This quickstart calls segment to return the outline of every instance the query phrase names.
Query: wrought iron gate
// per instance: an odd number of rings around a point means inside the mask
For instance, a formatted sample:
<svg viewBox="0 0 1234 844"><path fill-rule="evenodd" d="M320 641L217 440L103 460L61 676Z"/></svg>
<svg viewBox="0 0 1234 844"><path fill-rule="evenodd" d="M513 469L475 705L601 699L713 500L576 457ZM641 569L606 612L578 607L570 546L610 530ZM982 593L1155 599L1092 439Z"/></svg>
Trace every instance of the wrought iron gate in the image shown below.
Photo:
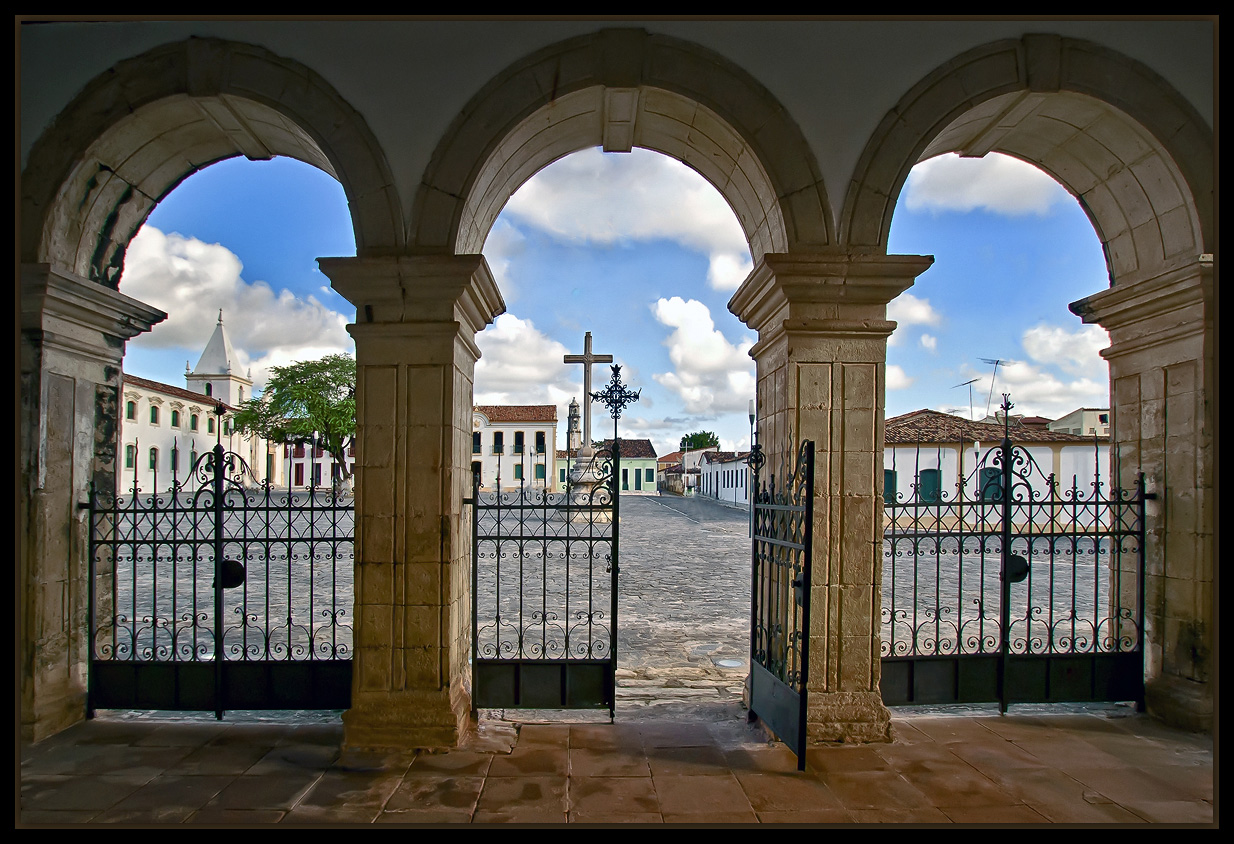
<svg viewBox="0 0 1234 844"><path fill-rule="evenodd" d="M617 625L620 447L616 442L610 453L597 454L590 466L579 464L568 474L564 492L533 484L520 455L514 487L504 488L500 461L493 489L481 488L479 474L473 474L472 509L473 557L472 699L474 708L609 708L610 719L614 717ZM534 474L552 479L552 471Z"/></svg>
<svg viewBox="0 0 1234 844"><path fill-rule="evenodd" d="M760 718L797 754L799 770L805 769L806 726L813 510L814 442L804 441L795 455L795 462L785 461L786 476L778 484L774 472L765 483L760 483L760 473L766 461L759 445L755 444L748 461L753 471L752 548L751 673L750 716Z"/></svg>
<svg viewBox="0 0 1234 844"><path fill-rule="evenodd" d="M1002 710L1016 702L1143 700L1144 521L1146 495L1141 474L1134 489L1107 488L1099 447L1094 443L1092 485L1073 479L1069 488L1062 488L1053 473L1046 474L1026 446L1012 444L1007 421L1002 444L987 451L966 475L959 467L963 444L923 465L919 449L908 490L895 489L895 466L885 485L884 564L882 600L882 695L888 705L919 703L998 702ZM940 483L943 470L960 479L950 492ZM1004 420L1011 406L1004 402Z"/></svg>
<svg viewBox="0 0 1234 844"><path fill-rule="evenodd" d="M88 708L213 710L220 719L225 709L347 708L350 704L352 630L349 618L352 605L354 505L326 487L296 491L243 484L250 471L242 458L219 445L196 460L184 482L176 476L167 492L144 493L135 480L129 495L117 496L110 490L93 490L90 498Z"/></svg>

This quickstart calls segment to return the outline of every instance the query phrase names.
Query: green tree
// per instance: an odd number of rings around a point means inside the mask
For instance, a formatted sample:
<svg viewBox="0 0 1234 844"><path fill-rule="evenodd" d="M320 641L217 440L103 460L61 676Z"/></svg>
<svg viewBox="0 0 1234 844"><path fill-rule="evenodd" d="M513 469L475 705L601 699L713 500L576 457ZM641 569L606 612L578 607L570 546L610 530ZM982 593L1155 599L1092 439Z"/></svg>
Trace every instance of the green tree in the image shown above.
<svg viewBox="0 0 1234 844"><path fill-rule="evenodd" d="M355 388L356 384L356 362L350 355L338 354L311 361L298 361L286 366L273 367L262 397L243 402L233 421L238 430L257 434L272 442L309 441L316 434L317 443L333 457L344 481L352 477L345 456L348 448L354 441L356 426Z"/></svg>
<svg viewBox="0 0 1234 844"><path fill-rule="evenodd" d="M701 431L682 436L679 447L683 450L696 450L715 447L719 447L719 440L717 436L714 432L706 431Z"/></svg>

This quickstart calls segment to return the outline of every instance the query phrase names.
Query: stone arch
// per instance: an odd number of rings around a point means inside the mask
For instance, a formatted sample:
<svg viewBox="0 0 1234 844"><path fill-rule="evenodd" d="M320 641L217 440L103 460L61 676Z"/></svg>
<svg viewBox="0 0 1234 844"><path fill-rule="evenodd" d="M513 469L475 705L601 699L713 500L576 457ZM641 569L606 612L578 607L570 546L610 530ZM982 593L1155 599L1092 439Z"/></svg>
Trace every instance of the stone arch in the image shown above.
<svg viewBox="0 0 1234 844"><path fill-rule="evenodd" d="M473 98L444 135L431 160L415 201L408 247L425 252L478 253L494 220L511 194L534 173L560 157L589 146L601 146L607 151L627 151L636 145L670 155L696 169L718 189L736 213L756 262L762 254L831 244L833 227L822 178L812 152L797 126L770 93L740 68L703 48L673 38L631 29L604 31L564 41L533 54L500 74Z"/></svg>
<svg viewBox="0 0 1234 844"><path fill-rule="evenodd" d="M1194 261L1200 253L1212 251L1214 166L1211 130L1191 105L1149 68L1099 45L1052 35L1030 35L973 49L945 64L908 92L885 118L862 154L841 215L840 237L851 246L885 249L896 199L913 164L946 151L979 157L993 150L1016 156L1050 173L1076 195L1090 217L1105 248L1111 279L1130 280L1155 275L1177 263Z"/></svg>
<svg viewBox="0 0 1234 844"><path fill-rule="evenodd" d="M257 161L283 154L312 164L338 178L347 194L359 255L399 252L405 239L402 215L387 160L364 120L322 77L300 64L253 45L197 38L160 47L119 63L87 85L34 144L22 177L22 261L44 263L115 288L128 242L158 201L189 175L214 162L240 154Z"/></svg>

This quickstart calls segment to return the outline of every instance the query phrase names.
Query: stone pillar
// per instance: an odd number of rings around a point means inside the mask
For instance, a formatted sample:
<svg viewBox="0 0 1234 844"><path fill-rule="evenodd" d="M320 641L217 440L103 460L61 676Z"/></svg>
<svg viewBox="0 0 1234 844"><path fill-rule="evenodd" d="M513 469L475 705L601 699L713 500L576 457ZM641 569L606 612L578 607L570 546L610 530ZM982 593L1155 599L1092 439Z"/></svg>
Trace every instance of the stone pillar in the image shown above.
<svg viewBox="0 0 1234 844"><path fill-rule="evenodd" d="M357 307L357 322L349 327L357 347L357 452L355 558L355 644L352 707L344 716L345 744L350 747L436 747L456 745L470 718L470 526L461 501L470 494L474 366L480 355L474 336L504 310L504 304L482 255L333 259L318 262L337 290Z"/></svg>
<svg viewBox="0 0 1234 844"><path fill-rule="evenodd" d="M883 441L886 341L896 324L886 319L886 305L932 263L932 257L853 255L838 253L765 255L731 300L728 307L760 336L751 353L757 363L758 433L768 457L768 470L782 473L786 454L804 439L815 440L815 481L807 731L809 742L889 741L889 717L879 691L882 530Z"/></svg>
<svg viewBox="0 0 1234 844"><path fill-rule="evenodd" d="M91 484L114 493L119 414L119 393L125 341L166 318L164 313L98 284L42 264L28 264L21 267L20 412L21 470L20 638L21 736L36 742L85 717L88 646L87 515L78 505L87 501Z"/></svg>
<svg viewBox="0 0 1234 844"><path fill-rule="evenodd" d="M1215 673L1213 500L1215 419L1214 280L1211 254L1152 278L1125 282L1072 304L1071 309L1087 323L1099 323L1110 332L1111 345L1103 354L1110 366L1115 471L1122 486L1131 488L1138 472L1144 472L1147 490L1158 497L1147 503L1145 603L1146 701L1150 712L1180 727L1211 730L1213 725L1213 681ZM1133 572L1123 582L1135 583Z"/></svg>

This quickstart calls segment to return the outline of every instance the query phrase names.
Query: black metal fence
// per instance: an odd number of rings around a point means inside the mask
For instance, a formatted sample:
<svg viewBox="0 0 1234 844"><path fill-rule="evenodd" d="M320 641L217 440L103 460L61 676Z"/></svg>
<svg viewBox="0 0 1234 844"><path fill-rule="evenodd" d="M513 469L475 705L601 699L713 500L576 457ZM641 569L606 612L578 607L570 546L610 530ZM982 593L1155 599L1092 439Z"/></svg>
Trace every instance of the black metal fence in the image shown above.
<svg viewBox="0 0 1234 844"><path fill-rule="evenodd" d="M911 466L894 463L885 479L884 550L881 621L883 697L887 704L998 701L1004 709L1012 702L1143 700L1143 614L1145 494L1142 475L1132 490L1110 486L1101 446L1094 443L1090 471L1061 480L1044 471L1029 449L1006 438L965 469L966 444L914 450Z"/></svg>
<svg viewBox="0 0 1234 844"><path fill-rule="evenodd" d="M531 483L522 456L515 459L521 470L513 488L504 488L500 462L494 491L481 491L478 474L473 475L472 508L473 554L473 705L478 708L607 708L614 716L616 652L620 452L618 443L610 454L597 455L592 463L577 463L567 474L566 490L559 492Z"/></svg>
<svg viewBox="0 0 1234 844"><path fill-rule="evenodd" d="M185 479L174 476L168 491L143 492L135 480L126 495L93 489L90 501L90 621L89 708L214 710L220 718L225 709L345 708L350 705L354 558L354 506L349 496L328 487L297 491L250 484L250 472L242 458L219 445L198 459Z"/></svg>

